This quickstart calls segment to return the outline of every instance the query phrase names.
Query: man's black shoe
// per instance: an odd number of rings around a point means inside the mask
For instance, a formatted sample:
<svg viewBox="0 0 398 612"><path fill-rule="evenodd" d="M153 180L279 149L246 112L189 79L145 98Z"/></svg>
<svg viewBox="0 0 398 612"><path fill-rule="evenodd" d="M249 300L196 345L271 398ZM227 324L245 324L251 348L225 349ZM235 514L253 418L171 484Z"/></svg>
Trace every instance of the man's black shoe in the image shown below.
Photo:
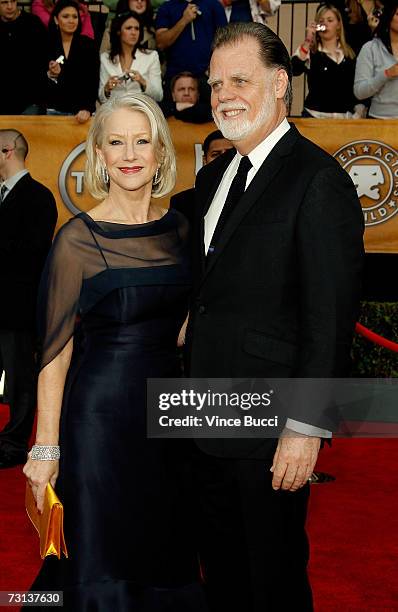
<svg viewBox="0 0 398 612"><path fill-rule="evenodd" d="M11 468L16 466L21 465L26 463L27 457L26 453L21 451L15 452L8 452L4 450L0 449L0 469L4 469Z"/></svg>

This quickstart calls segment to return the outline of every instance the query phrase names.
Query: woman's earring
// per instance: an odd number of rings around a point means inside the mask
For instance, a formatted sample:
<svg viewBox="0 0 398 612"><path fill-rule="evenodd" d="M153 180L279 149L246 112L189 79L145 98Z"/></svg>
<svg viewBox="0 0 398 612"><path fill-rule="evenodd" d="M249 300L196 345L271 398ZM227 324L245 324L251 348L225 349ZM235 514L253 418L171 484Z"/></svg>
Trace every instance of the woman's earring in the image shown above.
<svg viewBox="0 0 398 612"><path fill-rule="evenodd" d="M155 186L159 184L161 179L160 176L160 174L159 167L158 167L154 176L153 181L153 186Z"/></svg>
<svg viewBox="0 0 398 612"><path fill-rule="evenodd" d="M102 166L101 169L102 178L103 182L107 185L109 182L109 175L106 166Z"/></svg>

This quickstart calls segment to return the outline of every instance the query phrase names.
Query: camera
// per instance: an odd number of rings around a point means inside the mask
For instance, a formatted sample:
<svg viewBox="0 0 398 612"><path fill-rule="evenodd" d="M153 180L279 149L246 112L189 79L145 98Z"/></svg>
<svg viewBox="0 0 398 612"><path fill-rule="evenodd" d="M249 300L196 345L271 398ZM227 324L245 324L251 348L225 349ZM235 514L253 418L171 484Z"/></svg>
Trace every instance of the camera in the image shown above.
<svg viewBox="0 0 398 612"><path fill-rule="evenodd" d="M126 82L130 80L134 80L135 75L136 77L136 72L134 71L129 72L131 73L126 73L124 74L120 77L118 77L118 82L121 83Z"/></svg>

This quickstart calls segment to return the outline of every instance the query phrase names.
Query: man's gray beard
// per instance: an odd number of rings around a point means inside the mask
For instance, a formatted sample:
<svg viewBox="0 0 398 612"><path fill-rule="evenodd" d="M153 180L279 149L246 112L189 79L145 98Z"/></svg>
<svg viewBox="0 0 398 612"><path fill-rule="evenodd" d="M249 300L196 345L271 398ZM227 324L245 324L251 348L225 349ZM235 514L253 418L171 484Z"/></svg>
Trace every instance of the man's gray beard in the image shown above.
<svg viewBox="0 0 398 612"><path fill-rule="evenodd" d="M225 120L221 115L216 117L216 113L212 111L213 118L218 128L226 139L233 141L239 141L246 138L256 131L272 116L273 116L276 104L276 98L272 98L269 92L262 105L258 114L252 122L246 118L237 121L233 124L229 120Z"/></svg>

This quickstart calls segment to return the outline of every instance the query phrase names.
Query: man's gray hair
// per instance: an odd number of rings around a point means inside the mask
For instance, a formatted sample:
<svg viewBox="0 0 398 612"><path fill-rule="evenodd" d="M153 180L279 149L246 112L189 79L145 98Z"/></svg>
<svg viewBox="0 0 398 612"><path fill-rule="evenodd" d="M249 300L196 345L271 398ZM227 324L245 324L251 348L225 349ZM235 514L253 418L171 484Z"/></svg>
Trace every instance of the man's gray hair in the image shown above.
<svg viewBox="0 0 398 612"><path fill-rule="evenodd" d="M268 27L262 24L255 22L250 22L246 23L231 23L217 30L212 45L212 51L220 47L228 45L233 45L242 42L245 38L250 37L258 41L260 52L260 58L266 68L281 69L285 71L288 77L288 85L285 93L284 100L288 114L289 114L292 102L292 69L290 56L282 40Z"/></svg>

